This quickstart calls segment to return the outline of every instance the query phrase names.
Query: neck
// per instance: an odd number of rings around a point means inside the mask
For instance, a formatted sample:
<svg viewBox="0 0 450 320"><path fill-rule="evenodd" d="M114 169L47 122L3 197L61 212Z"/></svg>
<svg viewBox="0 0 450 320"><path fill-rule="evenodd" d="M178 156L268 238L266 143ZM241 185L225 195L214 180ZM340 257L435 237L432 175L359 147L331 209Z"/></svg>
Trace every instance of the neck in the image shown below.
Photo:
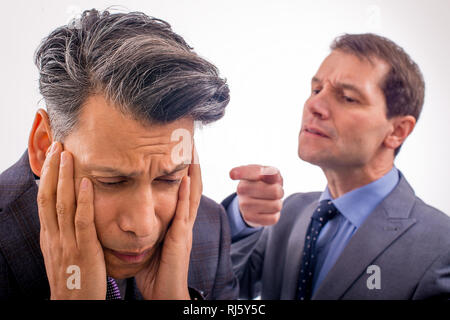
<svg viewBox="0 0 450 320"><path fill-rule="evenodd" d="M389 172L393 167L393 162L370 167L366 166L361 167L327 168L322 168L327 179L328 187L332 197L335 199L353 190L368 184L380 178Z"/></svg>

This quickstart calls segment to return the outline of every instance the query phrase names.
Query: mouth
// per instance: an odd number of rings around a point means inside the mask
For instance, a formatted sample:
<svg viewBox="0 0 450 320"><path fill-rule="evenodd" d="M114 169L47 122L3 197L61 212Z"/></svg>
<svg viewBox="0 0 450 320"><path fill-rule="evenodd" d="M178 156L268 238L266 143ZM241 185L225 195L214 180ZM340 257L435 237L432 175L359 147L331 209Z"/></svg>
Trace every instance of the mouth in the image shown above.
<svg viewBox="0 0 450 320"><path fill-rule="evenodd" d="M320 130L316 128L310 127L305 127L302 131L308 134L320 137L326 138L330 138L329 136L324 133Z"/></svg>
<svg viewBox="0 0 450 320"><path fill-rule="evenodd" d="M105 250L109 251L116 257L120 260L126 263L131 264L136 264L140 263L145 260L146 257L151 253L151 249L149 249L142 251L131 252L123 251L118 251L110 249Z"/></svg>

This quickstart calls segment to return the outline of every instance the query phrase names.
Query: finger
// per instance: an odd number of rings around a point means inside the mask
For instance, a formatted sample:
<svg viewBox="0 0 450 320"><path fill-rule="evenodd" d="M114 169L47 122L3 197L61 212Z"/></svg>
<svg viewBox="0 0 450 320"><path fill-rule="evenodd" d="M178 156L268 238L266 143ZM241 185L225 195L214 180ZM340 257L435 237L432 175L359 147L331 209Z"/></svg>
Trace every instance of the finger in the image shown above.
<svg viewBox="0 0 450 320"><path fill-rule="evenodd" d="M254 199L246 197L238 197L238 201L241 212L251 212L259 214L270 214L280 212L282 208L282 200L268 200Z"/></svg>
<svg viewBox="0 0 450 320"><path fill-rule="evenodd" d="M186 241L186 236L189 235L189 228L191 231L189 220L189 208L190 180L189 176L184 176L181 181L178 193L178 199L174 217L171 224L166 236L165 246L171 244L171 246L175 245L184 247L185 244L189 244Z"/></svg>
<svg viewBox="0 0 450 320"><path fill-rule="evenodd" d="M172 225L173 226L179 222L183 222L184 223L189 221L189 208L190 186L190 177L185 175L182 179L178 193L178 198L176 210Z"/></svg>
<svg viewBox="0 0 450 320"><path fill-rule="evenodd" d="M255 227L268 226L273 225L277 223L280 217L280 212L276 212L278 213L268 214L257 214L253 213L247 214L243 214L243 217L246 223L250 226Z"/></svg>
<svg viewBox="0 0 450 320"><path fill-rule="evenodd" d="M73 159L71 155L68 151L61 152L59 175L57 190L56 210L61 242L66 247L71 246L75 244L75 229L74 225L75 207L75 193L73 175Z"/></svg>
<svg viewBox="0 0 450 320"><path fill-rule="evenodd" d="M245 196L250 197L256 199L275 200L282 199L284 195L283 187L279 184L268 184L264 182L260 181L255 181L241 180L237 187L237 192L238 196Z"/></svg>
<svg viewBox="0 0 450 320"><path fill-rule="evenodd" d="M241 166L233 168L230 172L230 178L233 180L246 180L257 181L260 179L261 171L263 167L264 166L258 165L247 165L245 166Z"/></svg>
<svg viewBox="0 0 450 320"><path fill-rule="evenodd" d="M56 213L56 196L59 171L60 155L62 147L57 141L52 144L51 150L47 155L42 168L40 177L38 194L37 199L40 223L42 228L52 234L56 233L59 231Z"/></svg>
<svg viewBox="0 0 450 320"><path fill-rule="evenodd" d="M91 182L87 177L83 177L80 184L78 196L77 205L74 221L77 245L79 249L84 248L98 241L94 221L94 200L93 187Z"/></svg>
<svg viewBox="0 0 450 320"><path fill-rule="evenodd" d="M283 180L281 174L277 168L269 166L265 166L261 171L261 177L260 175L261 180L269 184L273 184L278 183L282 185L283 185Z"/></svg>
<svg viewBox="0 0 450 320"><path fill-rule="evenodd" d="M234 180L239 180L260 181L264 181L267 183L274 183L282 181L281 176L278 169L274 168L276 167L257 165L248 165L246 166L242 166L233 168L230 172L230 178ZM276 177L270 177L274 175Z"/></svg>
<svg viewBox="0 0 450 320"><path fill-rule="evenodd" d="M201 198L203 189L200 164L198 162L198 155L194 144L193 151L195 159L197 159L197 163L190 164L188 174L190 178L190 196L189 203L190 201L189 216L190 220L193 225L196 218L197 213Z"/></svg>

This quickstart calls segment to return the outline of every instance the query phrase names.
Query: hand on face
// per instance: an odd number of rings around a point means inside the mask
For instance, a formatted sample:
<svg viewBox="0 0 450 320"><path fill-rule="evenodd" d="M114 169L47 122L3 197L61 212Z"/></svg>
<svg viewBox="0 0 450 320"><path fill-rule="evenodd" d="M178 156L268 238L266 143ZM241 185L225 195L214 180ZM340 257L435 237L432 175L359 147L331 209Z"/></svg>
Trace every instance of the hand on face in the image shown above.
<svg viewBox="0 0 450 320"><path fill-rule="evenodd" d="M183 177L178 193L178 200L175 214L171 224L165 236L160 258L156 270L150 266L146 269L141 270L135 277L139 289L145 299L190 299L187 283L188 279L188 272L190 256L192 245L192 231L201 197L202 191L202 186L201 173L199 164L190 164L188 176Z"/></svg>
<svg viewBox="0 0 450 320"><path fill-rule="evenodd" d="M94 220L94 196L92 183L86 178L82 179L77 201L75 195L72 155L67 151L62 152L62 145L56 142L47 156L42 170L38 195L38 204L41 227L40 241L51 292L51 299L106 299L106 269L103 251L97 236ZM152 268L155 264L150 263L148 269L142 269L136 276L136 282L145 299L190 299L187 284L189 262L192 243L192 232L202 192L202 186L200 168L198 164L190 164L188 176L183 177L179 190L177 208L171 225L165 237L160 257L156 264L156 270ZM76 266L80 272L80 287L75 289L68 282L70 275L68 266Z"/></svg>
<svg viewBox="0 0 450 320"><path fill-rule="evenodd" d="M276 168L257 165L249 165L233 168L230 172L230 177L234 180L240 180L237 188L237 192L240 211L245 222L249 225L254 227L271 225L276 223L279 219L282 206L282 200L284 193L282 176Z"/></svg>
<svg viewBox="0 0 450 320"><path fill-rule="evenodd" d="M41 227L40 238L40 244L43 255L51 293L51 299L106 299L106 271L103 250L98 240L94 222L94 196L92 182L86 178L81 181L77 201L75 197L75 190L73 174L73 159L71 154L67 151L62 152L62 144L55 142L45 160L41 174L37 201ZM77 280L71 278L71 272L70 266L75 266L79 271L79 287L73 287Z"/></svg>

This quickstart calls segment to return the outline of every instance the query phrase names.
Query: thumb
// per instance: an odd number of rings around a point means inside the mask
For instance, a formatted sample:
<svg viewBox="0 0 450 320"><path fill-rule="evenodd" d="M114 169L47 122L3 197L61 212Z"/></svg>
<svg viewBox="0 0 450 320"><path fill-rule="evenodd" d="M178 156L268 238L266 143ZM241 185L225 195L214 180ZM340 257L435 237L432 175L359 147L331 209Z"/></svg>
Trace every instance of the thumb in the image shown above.
<svg viewBox="0 0 450 320"><path fill-rule="evenodd" d="M271 184L279 183L283 184L283 180L280 172L277 168L269 166L266 166L262 168L260 176L260 180L266 183Z"/></svg>

